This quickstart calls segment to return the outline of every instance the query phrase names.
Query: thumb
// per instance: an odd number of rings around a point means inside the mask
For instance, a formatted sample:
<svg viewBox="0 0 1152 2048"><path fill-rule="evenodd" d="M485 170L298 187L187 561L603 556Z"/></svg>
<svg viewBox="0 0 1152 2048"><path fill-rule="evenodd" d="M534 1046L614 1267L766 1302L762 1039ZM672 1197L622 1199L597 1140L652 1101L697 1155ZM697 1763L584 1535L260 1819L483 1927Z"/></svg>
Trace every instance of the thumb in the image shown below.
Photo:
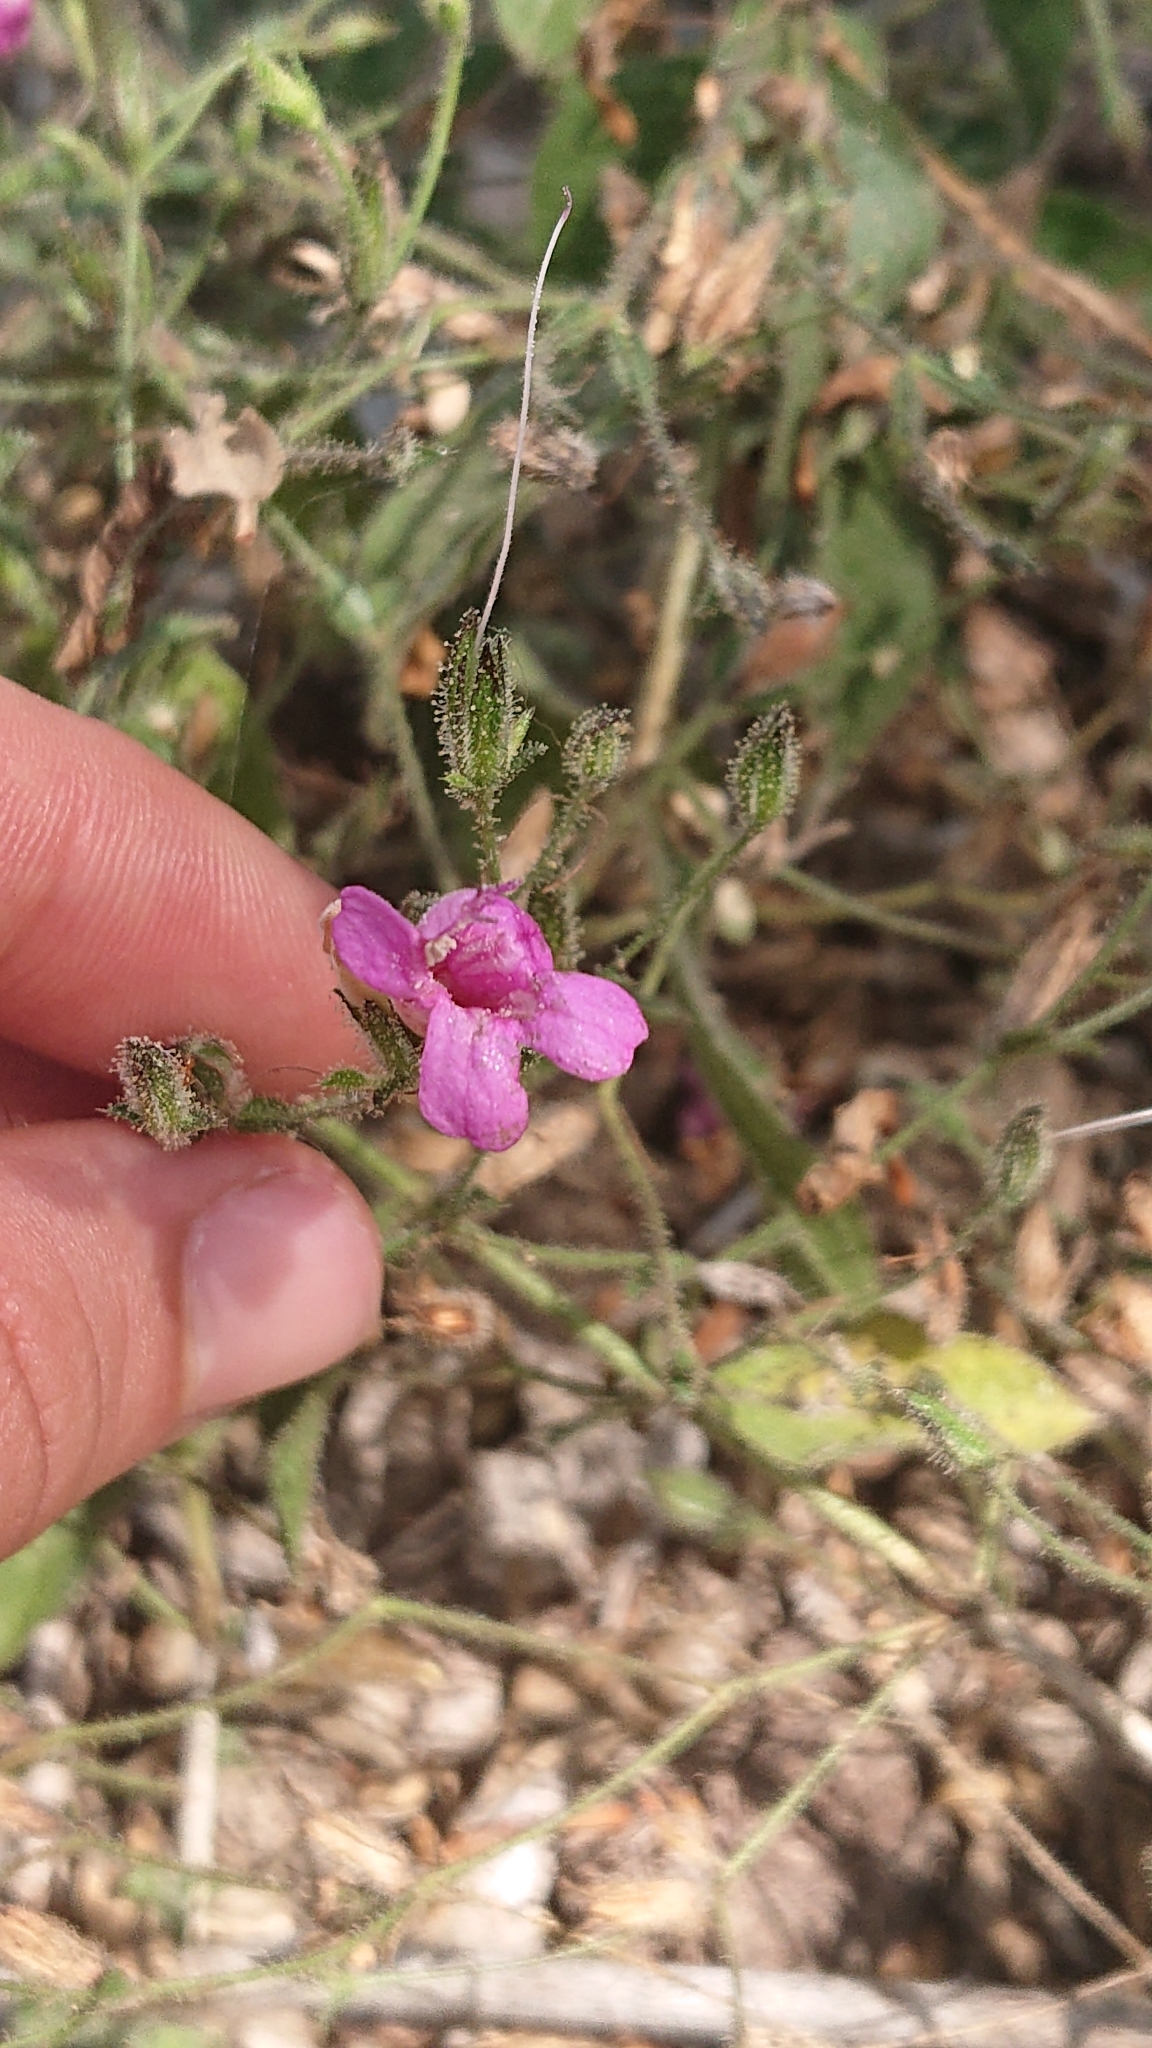
<svg viewBox="0 0 1152 2048"><path fill-rule="evenodd" d="M329 1160L286 1137L211 1137L185 1152L170 1155L112 1122L45 1124L0 1137L0 1557L15 1549L88 1493L207 1414L321 1369L372 1337L380 1316L381 1266L378 1236L365 1203Z"/></svg>

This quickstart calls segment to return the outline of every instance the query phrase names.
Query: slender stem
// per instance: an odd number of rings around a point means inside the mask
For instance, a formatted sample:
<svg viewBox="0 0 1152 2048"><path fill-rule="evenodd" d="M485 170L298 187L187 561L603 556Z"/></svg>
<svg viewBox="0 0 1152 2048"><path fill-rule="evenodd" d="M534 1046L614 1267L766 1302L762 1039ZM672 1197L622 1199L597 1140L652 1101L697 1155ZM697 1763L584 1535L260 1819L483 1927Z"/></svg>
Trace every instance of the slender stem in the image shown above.
<svg viewBox="0 0 1152 2048"><path fill-rule="evenodd" d="M646 1002L655 996L669 968L683 928L696 907L704 901L714 885L739 857L755 835L755 828L748 828L735 839L719 847L693 874L682 894L669 911L660 938L641 985L641 999Z"/></svg>
<svg viewBox="0 0 1152 2048"><path fill-rule="evenodd" d="M1052 1035L1047 1049L1054 1052L1067 1051L1091 1043L1103 1033L1142 1013L1152 1005L1152 985L1144 984L1131 995L1098 1011L1081 1022Z"/></svg>
<svg viewBox="0 0 1152 2048"><path fill-rule="evenodd" d="M525 351L521 405L509 489L504 533L486 602L481 616L472 651L474 663L478 664L484 638L496 600L511 547L518 487L528 423L537 326L545 278L560 235L571 213L573 202L570 190L564 186L564 207L555 223L541 262L531 303Z"/></svg>
<svg viewBox="0 0 1152 2048"><path fill-rule="evenodd" d="M1145 127L1138 104L1124 77L1107 0L1082 0L1082 8L1088 31L1102 107L1107 125L1131 160L1138 160L1146 138Z"/></svg>
<svg viewBox="0 0 1152 2048"><path fill-rule="evenodd" d="M704 551L702 538L695 524L683 518L678 528L669 565L655 642L641 688L630 767L643 769L658 757L675 700L687 653L687 632L693 597Z"/></svg>
<svg viewBox="0 0 1152 2048"><path fill-rule="evenodd" d="M728 1860L723 1869L722 1882L726 1888L760 1857L784 1828L806 1811L819 1788L838 1767L850 1746L890 1709L895 1693L905 1677L923 1658L925 1646L919 1646L901 1659L896 1668L858 1712L844 1735L818 1756L814 1762L771 1807Z"/></svg>
<svg viewBox="0 0 1152 2048"><path fill-rule="evenodd" d="M459 878L444 839L399 687L394 659L377 654L372 681L385 735L392 748L416 825L439 890L446 893L459 886Z"/></svg>
<svg viewBox="0 0 1152 2048"><path fill-rule="evenodd" d="M849 917L932 945L943 946L981 958L1001 960L1012 957L1014 949L1005 942L981 939L970 933L901 914L869 899L857 897L799 868L784 864L773 870L774 877L798 892L824 904L839 917Z"/></svg>
<svg viewBox="0 0 1152 2048"><path fill-rule="evenodd" d="M1085 991L1097 984L1101 975L1121 950L1152 907L1152 873L1149 873L1132 900L1107 933L1101 945L1087 963L1042 1015L1033 1020L1033 1026L1046 1025L1053 1022L1067 1011ZM1097 1019L1088 1019L1088 1024L1094 1026Z"/></svg>
<svg viewBox="0 0 1152 2048"><path fill-rule="evenodd" d="M371 664L374 695L423 847L439 888L446 891L458 886L458 878L446 845L399 690L394 661L376 621L371 596L361 585L348 582L311 544L279 507L269 505L264 512L266 526L313 578L337 631L358 645Z"/></svg>
<svg viewBox="0 0 1152 2048"><path fill-rule="evenodd" d="M392 248L386 272L381 281L381 289L385 289L410 254L437 185L447 153L460 96L463 73L471 38L471 9L467 0L454 0L441 13L447 36L443 68L438 88L433 119L417 179L399 236Z"/></svg>
<svg viewBox="0 0 1152 2048"><path fill-rule="evenodd" d="M310 1133L336 1161L350 1172L389 1189L394 1193L409 1200L424 1201L429 1191L423 1178L403 1166L348 1124L336 1118L323 1117L315 1120Z"/></svg>
<svg viewBox="0 0 1152 2048"><path fill-rule="evenodd" d="M1095 1120L1052 1132L1051 1136L1054 1142L1098 1136L1138 1127L1152 1123L1152 1106Z"/></svg>
<svg viewBox="0 0 1152 2048"><path fill-rule="evenodd" d="M694 1377L699 1363L685 1319L679 1293L679 1276L669 1228L644 1150L629 1117L620 1102L618 1079L601 1083L598 1092L603 1120L640 1211L641 1224L652 1257L670 1351L670 1361L678 1376Z"/></svg>
<svg viewBox="0 0 1152 2048"><path fill-rule="evenodd" d="M623 1381L662 1401L666 1391L661 1381L631 1344L606 1324L587 1316L578 1305L526 1261L514 1242L472 1225L461 1225L453 1235L458 1246L528 1304L555 1317L574 1331Z"/></svg>
<svg viewBox="0 0 1152 2048"><path fill-rule="evenodd" d="M134 390L140 316L140 287L141 267L146 258L143 240L143 194L138 173L131 171L125 174L121 221L119 324L117 338L118 400L116 410L116 473L121 486L131 482L136 469Z"/></svg>

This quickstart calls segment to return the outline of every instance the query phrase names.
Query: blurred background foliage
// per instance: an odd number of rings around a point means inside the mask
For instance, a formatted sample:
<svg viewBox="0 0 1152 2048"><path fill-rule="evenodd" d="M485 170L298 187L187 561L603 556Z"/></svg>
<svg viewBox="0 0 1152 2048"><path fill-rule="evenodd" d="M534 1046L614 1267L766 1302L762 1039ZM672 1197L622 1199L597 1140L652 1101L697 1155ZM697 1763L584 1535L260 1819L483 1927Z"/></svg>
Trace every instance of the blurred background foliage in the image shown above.
<svg viewBox="0 0 1152 2048"><path fill-rule="evenodd" d="M635 697L656 630L664 561L683 525L696 534L706 615L685 656L682 705L721 732L732 699L800 678L834 778L867 751L954 631L957 543L993 571L1037 572L1064 552L1127 547L1146 516L1139 448L1150 354L1137 336L1149 280L1145 10L1092 0L737 8L559 0L480 11L312 7L277 17L234 7L71 3L38 15L33 46L6 74L0 356L5 491L0 567L5 662L21 681L124 724L296 847L342 867L369 859L385 818L414 808L428 866L444 871L426 708L433 645L481 588L502 516L507 457L492 432L513 411L530 271L568 183L576 206L554 264L537 402L538 480L522 497L523 543L501 607L529 688L557 728L588 700ZM274 426L285 464L268 519L238 544L230 508L172 494L164 437L208 391ZM819 577L840 601L834 620L768 624L788 572Z"/></svg>

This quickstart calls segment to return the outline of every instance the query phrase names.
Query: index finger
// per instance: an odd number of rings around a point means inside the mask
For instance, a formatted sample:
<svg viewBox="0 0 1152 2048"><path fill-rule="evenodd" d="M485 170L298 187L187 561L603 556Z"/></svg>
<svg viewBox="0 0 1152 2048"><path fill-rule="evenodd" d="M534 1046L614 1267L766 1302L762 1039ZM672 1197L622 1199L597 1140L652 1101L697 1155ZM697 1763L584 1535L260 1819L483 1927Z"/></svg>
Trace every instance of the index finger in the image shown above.
<svg viewBox="0 0 1152 2048"><path fill-rule="evenodd" d="M0 680L0 1035L88 1073L107 1073L114 1047L128 1033L167 1039L202 1030L234 1041L255 1087L292 1096L333 1065L364 1062L364 1047L338 1007L316 920L333 892L239 815L125 735Z"/></svg>

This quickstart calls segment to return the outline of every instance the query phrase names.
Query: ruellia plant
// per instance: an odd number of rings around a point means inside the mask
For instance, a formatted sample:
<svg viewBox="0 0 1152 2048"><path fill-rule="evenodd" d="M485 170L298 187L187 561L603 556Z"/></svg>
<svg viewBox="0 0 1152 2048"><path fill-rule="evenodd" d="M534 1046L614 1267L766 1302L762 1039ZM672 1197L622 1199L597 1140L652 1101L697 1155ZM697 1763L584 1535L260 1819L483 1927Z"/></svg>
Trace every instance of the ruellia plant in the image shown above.
<svg viewBox="0 0 1152 2048"><path fill-rule="evenodd" d="M704 1555L718 1571L836 1563L868 1608L860 1629L778 1665L659 1684L645 1658L599 1645L603 1670L639 1688L634 1753L541 1822L430 1867L278 1967L340 2002L357 1942L388 1962L407 1920L485 1859L630 1793L767 1692L843 1669L858 1688L846 1725L716 1868L708 1954L723 1959L728 1893L878 1719L908 1729L943 1783L955 1778L951 1738L907 1682L945 1640L1011 1653L1147 1780L1152 1749L1111 1686L1119 1654L1047 1649L1026 1625L1028 1602L1131 1644L1150 1597L1145 1393L1152 1314L1152 1190L1137 1147L1152 1091L1147 540L1151 249L1138 208L1075 185L1085 95L1119 182L1147 137L1131 84L1139 10L1021 0L963 8L964 86L939 78L910 15L881 34L857 8L758 0L675 27L665 9L495 3L243 10L71 0L11 34L0 177L0 633L16 679L132 735L318 869L333 891L316 943L364 1040L364 1060L281 1094L256 1093L208 1014L178 1043L123 1040L112 1114L169 1148L221 1131L289 1133L332 1154L372 1201L388 1264L386 1338L434 1327L499 1419L537 1379L644 1437L645 1542ZM126 1552L118 1495L57 1526L0 1571L2 1665L97 1572L120 1573L144 1612L227 1648L213 1531L222 1432L212 1423L158 1461L186 1526L196 1598L181 1611ZM260 1486L295 1570L329 1498L325 1448L361 1371L357 1360L259 1407ZM191 1982L100 1967L86 1980L13 1993L14 2040L102 2045L193 2000ZM417 1627L490 1657L585 1669L586 1644L388 1589L369 1591L299 1657L300 1675L359 1632ZM285 1664L211 1697L39 1731L15 1744L12 1771L66 1749L115 1791L135 1745L242 1717L285 1681ZM1105 1947L1146 1968L1143 1939L1027 1826L987 1772L999 1833ZM515 217L485 216L477 138L527 105ZM169 1931L189 1905L190 1865L113 1845ZM947 1500L951 1550L899 1492L909 1473ZM539 1361L543 1332L588 1379L570 1382Z"/></svg>

